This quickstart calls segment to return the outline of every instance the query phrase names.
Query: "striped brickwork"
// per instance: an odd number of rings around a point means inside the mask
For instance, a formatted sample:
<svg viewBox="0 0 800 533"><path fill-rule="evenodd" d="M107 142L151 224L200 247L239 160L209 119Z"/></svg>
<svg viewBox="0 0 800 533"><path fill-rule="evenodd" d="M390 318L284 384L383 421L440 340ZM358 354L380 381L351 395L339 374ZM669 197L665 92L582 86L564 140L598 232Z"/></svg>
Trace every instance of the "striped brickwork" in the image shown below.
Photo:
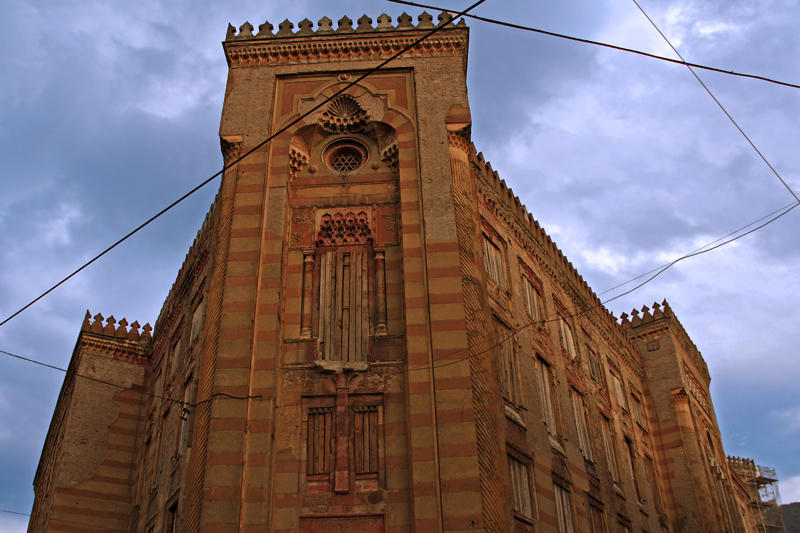
<svg viewBox="0 0 800 533"><path fill-rule="evenodd" d="M142 387L147 344L115 337L113 326L104 333L84 331L79 338L59 401L59 407L49 434L36 482L37 499L28 530L39 532L111 531L120 532L129 530L136 473L136 445L143 412ZM119 385L113 386L100 381Z"/></svg>
<svg viewBox="0 0 800 533"><path fill-rule="evenodd" d="M410 17L340 20L335 31L329 19L292 25L230 28L224 46L230 70L220 130L226 164L274 133L276 137L224 173L219 192L162 308L153 339L109 318L86 323L71 365L104 372L117 367L129 383L121 392L66 380L40 463L31 531L162 531L172 522L186 532L459 531L524 532L589 531L591 523L603 530L666 531L747 531L740 516L746 491L720 479L728 473L708 388L708 371L699 352L667 306L619 323L471 142L465 77L467 29L450 26L351 88L347 84L435 26L424 12L414 24ZM90 395L112 410L91 405Z"/></svg>

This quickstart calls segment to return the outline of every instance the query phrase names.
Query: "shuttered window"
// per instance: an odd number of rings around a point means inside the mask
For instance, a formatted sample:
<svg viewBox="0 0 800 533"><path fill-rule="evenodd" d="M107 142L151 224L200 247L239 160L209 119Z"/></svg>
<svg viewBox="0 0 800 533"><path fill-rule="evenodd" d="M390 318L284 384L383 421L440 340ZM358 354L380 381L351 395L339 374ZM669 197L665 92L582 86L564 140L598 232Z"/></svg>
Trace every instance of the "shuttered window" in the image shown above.
<svg viewBox="0 0 800 533"><path fill-rule="evenodd" d="M554 484L556 507L559 533L574 533L571 499L569 491L557 484Z"/></svg>
<svg viewBox="0 0 800 533"><path fill-rule="evenodd" d="M334 440L333 409L329 407L314 407L309 409L307 431L307 475L328 474L331 470L331 457Z"/></svg>
<svg viewBox="0 0 800 533"><path fill-rule="evenodd" d="M612 479L615 483L619 481L619 475L616 457L616 453L613 438L612 440L611 423L607 418L603 417L601 421L601 430L604 448L608 467Z"/></svg>
<svg viewBox="0 0 800 533"><path fill-rule="evenodd" d="M342 249L327 251L320 255L319 337L323 359L341 361L362 361L366 359L367 346L369 333L369 280L366 250L356 247L349 247Z"/></svg>
<svg viewBox="0 0 800 533"><path fill-rule="evenodd" d="M571 328L564 318L560 318L559 322L561 343L563 349L568 355L570 359L575 359L577 355L573 333Z"/></svg>
<svg viewBox="0 0 800 533"><path fill-rule="evenodd" d="M571 392L571 397L573 408L573 412L576 422L579 445L584 458L588 461L594 461L592 446L588 429L584 402L582 397L574 388Z"/></svg>
<svg viewBox="0 0 800 533"><path fill-rule="evenodd" d="M526 311L529 317L534 321L541 320L540 303L540 296L532 281L527 276L522 276L523 297Z"/></svg>
<svg viewBox="0 0 800 533"><path fill-rule="evenodd" d="M533 515L530 486L530 468L528 464L521 461L509 454L508 461L512 494L512 503L514 513L528 519L532 519Z"/></svg>
<svg viewBox="0 0 800 533"><path fill-rule="evenodd" d="M504 398L514 405L519 407L522 403L520 379L516 356L515 343L516 343L512 330L494 318L496 336L496 340L501 356L502 361L503 383L503 394Z"/></svg>
<svg viewBox="0 0 800 533"><path fill-rule="evenodd" d="M542 416L546 427L549 433L555 435L556 429L555 415L552 400L552 381L551 370L548 364L540 358L537 362L539 388L540 394L540 399L542 406Z"/></svg>
<svg viewBox="0 0 800 533"><path fill-rule="evenodd" d="M377 474L379 469L378 458L379 428L379 415L378 406L372 405L368 406L353 406L353 428L354 436L353 441L354 473L359 474Z"/></svg>
<svg viewBox="0 0 800 533"><path fill-rule="evenodd" d="M484 261L485 268L489 278L497 284L500 288L505 288L505 277L504 273L505 269L501 251L489 238L484 235L483 241Z"/></svg>

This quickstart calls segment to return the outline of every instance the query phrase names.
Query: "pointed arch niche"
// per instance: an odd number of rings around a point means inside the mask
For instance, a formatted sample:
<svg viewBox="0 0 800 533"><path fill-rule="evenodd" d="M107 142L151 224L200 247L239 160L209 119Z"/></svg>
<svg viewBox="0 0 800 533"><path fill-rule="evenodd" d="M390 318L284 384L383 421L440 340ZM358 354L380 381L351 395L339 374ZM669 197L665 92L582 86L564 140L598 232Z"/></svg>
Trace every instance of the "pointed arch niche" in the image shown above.
<svg viewBox="0 0 800 533"><path fill-rule="evenodd" d="M388 124L370 119L373 114L383 115L381 98L366 94L357 97L346 93L335 98L290 138L288 158L289 201L292 208L291 247L302 250L302 270L299 339L314 342L313 359L351 363L367 362L375 349L386 354L377 358L393 360L397 358L396 342L390 339L387 311L387 255L399 254L399 192L396 130ZM399 272L389 272L390 287L402 283Z"/></svg>

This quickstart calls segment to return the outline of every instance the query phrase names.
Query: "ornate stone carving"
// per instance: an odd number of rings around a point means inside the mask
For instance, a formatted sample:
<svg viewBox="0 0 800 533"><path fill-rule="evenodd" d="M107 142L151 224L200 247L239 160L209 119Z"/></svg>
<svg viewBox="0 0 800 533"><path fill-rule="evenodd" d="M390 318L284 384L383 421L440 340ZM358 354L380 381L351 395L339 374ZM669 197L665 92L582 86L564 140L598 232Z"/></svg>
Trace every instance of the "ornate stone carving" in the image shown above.
<svg viewBox="0 0 800 533"><path fill-rule="evenodd" d="M322 216L317 236L317 244L320 246L329 246L363 244L367 244L371 239L371 234L368 216L365 211L360 211L356 213L351 212L328 214Z"/></svg>
<svg viewBox="0 0 800 533"><path fill-rule="evenodd" d="M381 160L389 167L396 172L398 170L399 164L398 148L397 143L392 143L383 149L381 156Z"/></svg>
<svg viewBox="0 0 800 533"><path fill-rule="evenodd" d="M276 36L268 36L264 39L237 40L233 38L224 43L227 60L231 66L294 64L316 62L321 60L330 61L352 61L378 59L387 59L416 41L412 36L391 38L383 33L384 39L369 38L370 34L353 34L354 38L340 41L290 42L268 42L280 35L280 31ZM468 44L462 34L453 36L433 37L427 38L423 46L416 46L405 53L411 57L462 54Z"/></svg>
<svg viewBox="0 0 800 533"><path fill-rule="evenodd" d="M305 152L293 145L289 149L289 169L290 178L294 179L299 171L309 163L309 157Z"/></svg>
<svg viewBox="0 0 800 533"><path fill-rule="evenodd" d="M239 157L241 149L241 138L238 136L230 136L230 138L225 137L221 137L220 140L221 149L224 163L226 166Z"/></svg>
<svg viewBox="0 0 800 533"><path fill-rule="evenodd" d="M363 130L369 120L367 112L360 106L358 102L353 96L346 94L341 94L332 100L325 111L319 115L319 123L322 128L332 133L349 133Z"/></svg>

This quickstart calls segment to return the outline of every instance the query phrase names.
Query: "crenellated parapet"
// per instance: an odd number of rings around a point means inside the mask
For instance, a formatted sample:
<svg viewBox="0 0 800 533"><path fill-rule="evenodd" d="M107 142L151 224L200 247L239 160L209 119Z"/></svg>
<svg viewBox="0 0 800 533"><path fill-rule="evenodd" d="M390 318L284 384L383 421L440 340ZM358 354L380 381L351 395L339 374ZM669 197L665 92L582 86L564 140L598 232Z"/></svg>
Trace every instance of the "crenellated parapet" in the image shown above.
<svg viewBox="0 0 800 533"><path fill-rule="evenodd" d="M477 186L479 199L483 208L497 218L502 220L523 248L539 261L540 266L570 295L575 313L587 312L602 319L600 332L609 343L618 346L620 355L635 373L642 375L641 360L628 358L627 353L636 358L637 352L620 326L615 316L606 307L574 266L532 215L514 192L485 159L482 153L476 151L474 145L470 143L470 152L473 171L478 177Z"/></svg>
<svg viewBox="0 0 800 533"><path fill-rule="evenodd" d="M213 236L215 215L215 211L218 204L217 197L207 213L203 222L186 254L173 284L155 323L156 331L160 332L165 325L175 322L176 317L181 314L188 303L187 298L191 297L193 288L202 281L202 277L209 260L209 250Z"/></svg>
<svg viewBox="0 0 800 533"><path fill-rule="evenodd" d="M707 365L703 358L701 353L689 336L667 301L663 299L662 303L655 302L649 307L645 304L640 310L632 309L631 314L623 313L620 318L620 324L628 333L632 337L645 338L648 334L652 335L654 328L660 330L670 329L680 344L702 374L707 386L710 381L710 376Z"/></svg>
<svg viewBox="0 0 800 533"><path fill-rule="evenodd" d="M130 323L124 318L116 320L113 315L106 318L100 313L93 315L87 310L82 324L78 344L80 351L88 351L105 354L115 359L142 364L146 363L149 359L152 337L152 326L147 322L142 327L137 320Z"/></svg>
<svg viewBox="0 0 800 533"><path fill-rule="evenodd" d="M452 14L448 12L439 13L437 24L429 13L423 12L417 18L416 24L410 15L403 13L395 21L387 14L381 14L374 23L372 18L364 15L355 21L344 15L335 25L327 16L320 19L315 24L307 18L297 23L297 27L288 19L275 26L268 21L259 25L258 31L247 21L237 29L229 24L223 46L230 66L267 65L381 59L389 58L438 25L445 26L443 30L429 37L406 53L411 56L463 54L466 61L467 29L463 18L457 23L451 22Z"/></svg>

